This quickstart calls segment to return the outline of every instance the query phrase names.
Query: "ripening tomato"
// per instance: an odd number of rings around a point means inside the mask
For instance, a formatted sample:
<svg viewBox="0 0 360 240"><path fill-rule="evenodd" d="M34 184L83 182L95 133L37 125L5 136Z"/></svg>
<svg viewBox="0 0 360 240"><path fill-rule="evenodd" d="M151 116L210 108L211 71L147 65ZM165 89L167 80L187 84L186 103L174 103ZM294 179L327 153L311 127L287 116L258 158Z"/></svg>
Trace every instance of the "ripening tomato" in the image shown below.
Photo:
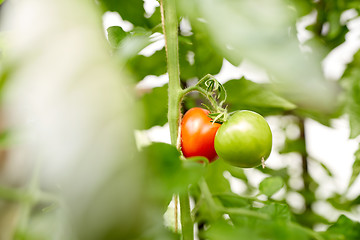
<svg viewBox="0 0 360 240"><path fill-rule="evenodd" d="M181 124L181 143L182 151L185 157L203 156L207 158L210 162L214 161L217 156L216 152L214 148L214 140L216 133L218 129L221 125L218 123L213 123L211 118L208 117L209 111L204 109L195 107L187 111L183 117Z"/></svg>
<svg viewBox="0 0 360 240"><path fill-rule="evenodd" d="M269 157L272 146L272 134L269 125L263 117L255 112L243 110L237 112L228 119L228 121L224 122L217 132L215 139L215 148L218 155L227 162L235 166L246 168L255 167L262 163L262 157L265 161Z"/></svg>

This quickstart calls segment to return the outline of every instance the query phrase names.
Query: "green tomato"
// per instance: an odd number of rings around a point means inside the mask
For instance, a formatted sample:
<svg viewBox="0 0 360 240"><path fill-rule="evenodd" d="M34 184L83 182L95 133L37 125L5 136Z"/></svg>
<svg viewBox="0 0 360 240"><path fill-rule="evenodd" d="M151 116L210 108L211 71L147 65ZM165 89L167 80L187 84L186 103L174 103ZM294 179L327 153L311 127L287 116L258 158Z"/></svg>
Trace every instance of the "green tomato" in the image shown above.
<svg viewBox="0 0 360 240"><path fill-rule="evenodd" d="M265 119L260 115L251 111L243 110L235 113L230 117L228 121L224 122L217 132L215 138L215 149L219 157L220 157L232 165L245 168L256 167L262 163L262 159L266 160L270 154L272 146L272 134L269 126Z"/></svg>

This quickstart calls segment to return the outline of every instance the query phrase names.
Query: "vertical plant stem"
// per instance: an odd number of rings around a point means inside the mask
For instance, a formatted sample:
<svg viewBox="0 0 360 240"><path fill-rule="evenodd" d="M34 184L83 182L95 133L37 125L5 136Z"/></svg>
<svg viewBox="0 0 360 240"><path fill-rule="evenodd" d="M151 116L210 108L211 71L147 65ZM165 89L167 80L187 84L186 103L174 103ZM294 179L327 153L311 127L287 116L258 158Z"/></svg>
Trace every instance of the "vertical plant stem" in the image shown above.
<svg viewBox="0 0 360 240"><path fill-rule="evenodd" d="M190 212L190 205L189 196L188 192L185 192L179 195L180 203L181 227L182 225L182 239L185 240L193 240L194 235L193 228L193 223Z"/></svg>
<svg viewBox="0 0 360 240"><path fill-rule="evenodd" d="M319 0L316 4L315 6L317 11L317 15L316 20L314 31L321 39L322 36L323 26L326 20L326 16L324 8L325 8L325 4L323 0Z"/></svg>
<svg viewBox="0 0 360 240"><path fill-rule="evenodd" d="M179 66L178 43L178 24L176 12L175 1L173 0L162 0L162 9L163 29L165 36L165 44L167 59L167 66L169 77L169 89L168 96L169 94L168 111L168 117L171 139L171 143L179 148L178 141L178 130L179 126L180 114L180 100L179 96L181 91L180 83Z"/></svg>
<svg viewBox="0 0 360 240"><path fill-rule="evenodd" d="M311 179L308 170L308 155L306 147L305 119L301 118L299 120L300 138L302 139L304 146L304 150L301 154L303 175L304 187L304 191L306 192L310 191L309 185L310 187ZM305 197L305 210L308 211L309 211L311 207L311 203L308 198Z"/></svg>
<svg viewBox="0 0 360 240"><path fill-rule="evenodd" d="M175 223L174 221L175 228L175 232L178 232L178 197L176 194L174 197L174 213Z"/></svg>
<svg viewBox="0 0 360 240"><path fill-rule="evenodd" d="M171 143L179 149L180 145L179 128L180 124L180 107L182 90L180 84L179 64L178 43L178 23L175 0L160 0L163 30L165 37L165 45L167 60L167 66L169 77L168 98L169 96L168 109L168 119L171 139ZM184 240L193 240L193 224L190 213L190 205L188 191L179 195L181 217L182 235ZM178 209L176 205L174 209Z"/></svg>

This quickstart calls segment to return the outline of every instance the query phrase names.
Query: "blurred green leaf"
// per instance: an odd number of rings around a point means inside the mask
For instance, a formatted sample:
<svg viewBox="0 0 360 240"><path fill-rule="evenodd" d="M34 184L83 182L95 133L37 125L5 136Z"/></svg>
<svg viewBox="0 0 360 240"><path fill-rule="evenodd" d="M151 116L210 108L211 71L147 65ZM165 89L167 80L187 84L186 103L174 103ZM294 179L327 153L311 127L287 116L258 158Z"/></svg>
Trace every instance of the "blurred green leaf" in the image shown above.
<svg viewBox="0 0 360 240"><path fill-rule="evenodd" d="M127 36L127 34L121 27L117 26L112 26L107 29L108 37L108 41L109 39L110 44L113 48L117 48L120 44L123 39Z"/></svg>
<svg viewBox="0 0 360 240"><path fill-rule="evenodd" d="M195 162L182 162L180 159L180 153L174 146L163 143L154 143L144 149L145 155L147 158L147 177L146 181L148 186L146 190L150 198L157 199L162 205L160 206L166 207L165 201L170 201L173 194L188 190L189 184L196 183L204 173L205 169L203 164Z"/></svg>
<svg viewBox="0 0 360 240"><path fill-rule="evenodd" d="M322 235L327 238L325 239L332 240L356 240L360 239L360 223L358 222L353 221L342 214L338 219L336 223L329 227L328 230Z"/></svg>
<svg viewBox="0 0 360 240"><path fill-rule="evenodd" d="M298 1L294 0L286 0L287 3L290 9L291 8L295 10L299 18L310 13L313 9L313 1L311 0Z"/></svg>
<svg viewBox="0 0 360 240"><path fill-rule="evenodd" d="M268 167L262 168L262 166L258 166L260 167L255 168L262 172L269 175L273 176L277 176L281 177L284 181L285 182L287 182L289 178L288 170L287 167L278 169L273 169Z"/></svg>
<svg viewBox="0 0 360 240"><path fill-rule="evenodd" d="M166 84L165 86L153 88L150 92L143 95L138 103L143 109L142 126L144 129L148 129L156 125L164 125L167 121L167 112L168 104L167 106L168 96L168 85Z"/></svg>
<svg viewBox="0 0 360 240"><path fill-rule="evenodd" d="M305 140L303 139L289 139L287 138L283 147L279 151L280 154L283 154L295 152L302 154L306 153L306 149Z"/></svg>
<svg viewBox="0 0 360 240"><path fill-rule="evenodd" d="M349 183L348 187L349 189L358 177L360 173L360 146L359 144L359 148L355 153L355 159L352 168L352 174Z"/></svg>
<svg viewBox="0 0 360 240"><path fill-rule="evenodd" d="M194 77L201 78L207 74L215 75L219 72L222 66L223 61L223 57L214 49L209 40L209 37L205 33L199 29L196 29L191 36L181 36L179 39L180 73L183 79L189 79Z"/></svg>
<svg viewBox="0 0 360 240"><path fill-rule="evenodd" d="M322 1L320 2L315 2L314 5L317 11L317 17L315 22L307 27L307 29L313 32L317 37L321 39L322 43L330 49L334 49L345 41L345 36L349 30L346 25L346 24L341 22L341 16L344 11L353 8L347 5L349 1L344 2L334 1Z"/></svg>
<svg viewBox="0 0 360 240"><path fill-rule="evenodd" d="M290 240L310 240L308 233L309 230L305 230L293 224L287 224L286 222L277 220L265 220L252 221L255 219L245 218L242 224L233 224L224 220L213 223L210 227L206 229L202 235L205 239L216 240L222 239L231 240L245 239L254 240Z"/></svg>
<svg viewBox="0 0 360 240"><path fill-rule="evenodd" d="M241 208L246 207L250 207L251 205L251 201L248 199L240 196L234 193L230 192L228 193L223 193L214 195L214 197L218 198L224 207L229 208L235 208L239 207Z"/></svg>
<svg viewBox="0 0 360 240"><path fill-rule="evenodd" d="M148 25L147 23L147 19L145 17L145 11L143 6L144 4L143 0L134 0L130 1L124 0L99 0L98 2L108 11L115 11L119 13L123 20L127 20L131 22L133 24L137 26L141 26L144 27Z"/></svg>
<svg viewBox="0 0 360 240"><path fill-rule="evenodd" d="M116 30L114 29L109 32L112 34L111 39L109 35L109 41L112 41L111 46L116 47L115 51L116 55L120 57L124 62L138 55L139 52L151 43L150 37L151 33L143 28L139 27L133 29L130 33L126 33L125 37L121 34L119 29Z"/></svg>
<svg viewBox="0 0 360 240"><path fill-rule="evenodd" d="M201 235L204 239L215 240L225 239L228 240L237 240L241 238L242 239L255 240L262 240L264 239L251 229L243 227L244 228L237 228L227 223L223 220L224 221L219 221L213 224Z"/></svg>
<svg viewBox="0 0 360 240"><path fill-rule="evenodd" d="M274 177L270 177L266 178L260 183L259 188L259 189L261 193L266 195L266 196L270 197L278 191L284 186L284 182L282 178L278 176Z"/></svg>
<svg viewBox="0 0 360 240"><path fill-rule="evenodd" d="M165 50L163 49L161 50L156 52L150 56L137 55L128 61L127 65L135 78L136 77L138 81L142 80L145 76L152 75L159 76L166 73L167 72L166 65L166 57Z"/></svg>
<svg viewBox="0 0 360 240"><path fill-rule="evenodd" d="M305 119L306 118L310 118L326 126L330 127L331 125L331 119L337 117L341 114L337 112L337 111L333 113L329 114L320 113L320 112L302 108L298 108L294 110L294 112L296 115L301 117Z"/></svg>
<svg viewBox="0 0 360 240"><path fill-rule="evenodd" d="M259 212L268 214L273 220L278 219L276 220L290 221L291 217L291 214L288 205L284 204L276 203L271 203L267 205L266 205L258 210Z"/></svg>
<svg viewBox="0 0 360 240"><path fill-rule="evenodd" d="M358 199L350 200L345 197L344 195L336 193L335 195L330 198L327 199L328 202L334 207L339 210L346 211L351 211L353 206L359 203L356 202L360 200Z"/></svg>
<svg viewBox="0 0 360 240"><path fill-rule="evenodd" d="M207 74L211 74L213 75L219 73L222 66L223 59L212 46L209 41L209 37L202 32L196 31L192 36L192 43L193 48L192 49L195 54L194 59L195 60L194 64L197 78L201 78Z"/></svg>
<svg viewBox="0 0 360 240"><path fill-rule="evenodd" d="M232 176L234 177L242 180L246 183L248 182L247 176L245 175L244 170L243 168L236 167L229 164L227 169Z"/></svg>
<svg viewBox="0 0 360 240"><path fill-rule="evenodd" d="M277 114L297 108L294 104L277 95L269 89L264 85L258 84L243 78L238 80L232 80L225 83L224 86L227 92L227 102L229 106L229 111L241 110L243 109L252 110L264 115Z"/></svg>
<svg viewBox="0 0 360 240"><path fill-rule="evenodd" d="M297 223L302 225L303 226L311 228L313 228L313 226L320 223L325 224L329 224L329 220L324 217L317 214L312 211L303 211L305 212L297 213L292 213Z"/></svg>
<svg viewBox="0 0 360 240"><path fill-rule="evenodd" d="M350 63L347 67L341 80L343 85L346 90L345 99L346 97L346 104L345 111L349 114L350 128L350 138L354 138L360 135L360 97L359 99L360 93L360 67L359 69L360 63L360 49L354 56L353 62Z"/></svg>
<svg viewBox="0 0 360 240"><path fill-rule="evenodd" d="M231 192L230 184L228 180L224 177L223 173L227 170L227 167L223 160L219 159L208 165L206 174L205 178L211 192L214 194L226 192Z"/></svg>

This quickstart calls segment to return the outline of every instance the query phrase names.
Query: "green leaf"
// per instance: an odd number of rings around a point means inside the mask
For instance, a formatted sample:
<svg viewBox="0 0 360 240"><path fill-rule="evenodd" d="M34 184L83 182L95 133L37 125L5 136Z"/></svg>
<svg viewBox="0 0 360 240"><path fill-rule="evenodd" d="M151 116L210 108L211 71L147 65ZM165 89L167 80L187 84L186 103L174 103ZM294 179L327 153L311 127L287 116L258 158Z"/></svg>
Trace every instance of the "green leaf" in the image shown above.
<svg viewBox="0 0 360 240"><path fill-rule="evenodd" d="M120 44L123 39L127 36L127 34L121 27L117 26L112 26L107 29L108 37L108 41L109 39L110 44L113 48L117 48Z"/></svg>
<svg viewBox="0 0 360 240"><path fill-rule="evenodd" d="M329 240L356 240L360 239L360 223L358 222L353 221L342 214L338 219L336 223L328 228L328 229L323 235Z"/></svg>
<svg viewBox="0 0 360 240"><path fill-rule="evenodd" d="M277 176L275 177L270 177L266 178L260 183L259 188L259 189L261 193L266 195L266 196L270 197L278 191L284 186L284 182L282 178Z"/></svg>
<svg viewBox="0 0 360 240"><path fill-rule="evenodd" d="M99 3L108 11L115 11L119 13L123 20L127 20L137 26L141 26L143 27L148 26L148 22L144 15L145 15L145 11L143 6L144 4L143 0L133 0L129 1L125 0L99 0Z"/></svg>
<svg viewBox="0 0 360 240"><path fill-rule="evenodd" d="M348 200L344 195L338 194L336 193L335 195L330 198L327 199L328 202L334 207L339 210L346 211L351 211L352 207L357 204L360 199L360 195L357 199L352 200Z"/></svg>
<svg viewBox="0 0 360 240"><path fill-rule="evenodd" d="M180 72L182 79L189 79L194 77L201 78L207 74L212 74L214 75L220 72L222 65L223 61L223 57L214 49L209 40L209 37L200 29L194 29L192 36L180 36L179 41L179 50Z"/></svg>
<svg viewBox="0 0 360 240"><path fill-rule="evenodd" d="M200 78L207 74L211 74L213 75L219 73L222 66L223 61L223 57L219 55L211 45L209 41L209 37L205 34L201 32L197 31L193 36L193 50L195 54L195 62L194 64L196 72L196 77Z"/></svg>
<svg viewBox="0 0 360 240"><path fill-rule="evenodd" d="M129 60L130 59L134 57L143 49L151 43L150 38L151 32L139 27L133 29L127 36L122 39L116 50L116 55L123 59L123 61Z"/></svg>
<svg viewBox="0 0 360 240"><path fill-rule="evenodd" d="M238 80L232 80L225 83L224 86L227 92L227 102L229 106L229 111L232 111L244 109L255 111L263 115L276 114L291 110L296 108L296 106L283 98L277 95L269 89L264 85L258 84L243 78Z"/></svg>
<svg viewBox="0 0 360 240"><path fill-rule="evenodd" d="M275 220L274 219L286 221L290 221L291 217L291 214L288 205L284 204L276 203L271 203L268 205L266 205L258 210L259 212L268 214L271 218L271 219Z"/></svg>
<svg viewBox="0 0 360 240"><path fill-rule="evenodd" d="M231 192L230 184L228 180L224 177L223 173L227 170L226 165L220 158L209 165L206 173L205 178L211 192L214 194L225 192Z"/></svg>
<svg viewBox="0 0 360 240"><path fill-rule="evenodd" d="M286 223L287 222L270 220L271 221L264 221L260 220L256 221L252 218L245 218L241 225L235 224L235 225L230 222L223 220L214 223L205 230L200 236L204 238L204 239L217 240L221 239L232 240L246 239L251 240L311 240L310 239L307 232L312 230L306 230L294 226Z"/></svg>
<svg viewBox="0 0 360 240"><path fill-rule="evenodd" d="M313 24L308 26L307 29L313 32L316 36L322 40L323 44L327 46L329 49L333 49L341 44L345 41L345 36L349 30L346 25L346 24L341 22L341 16L344 11L351 8L348 0L347 2L341 3L334 1L326 1L315 4L318 16L316 20ZM327 30L323 31L326 23L327 25Z"/></svg>
<svg viewBox="0 0 360 240"><path fill-rule="evenodd" d="M163 49L159 51L156 51L155 53L148 57L142 55L138 55L128 61L127 65L132 73L137 79L139 81L143 79L148 75L152 75L159 76L166 73L167 69L166 68L166 57L165 50Z"/></svg>
<svg viewBox="0 0 360 240"><path fill-rule="evenodd" d="M295 152L302 154L306 153L306 149L305 140L300 138L298 139L294 139L294 140L286 138L284 145L279 151L280 154L283 154Z"/></svg>
<svg viewBox="0 0 360 240"><path fill-rule="evenodd" d="M248 199L240 196L234 193L230 192L228 193L223 193L214 195L214 197L218 198L222 204L225 208L235 208L239 207L241 208L246 207L250 207L251 205L251 201Z"/></svg>
<svg viewBox="0 0 360 240"><path fill-rule="evenodd" d="M143 110L142 124L143 124L142 128L148 129L156 125L164 125L167 121L167 112L168 104L167 106L168 96L168 85L166 84L165 86L153 88L150 93L147 93L143 95L138 103Z"/></svg>
<svg viewBox="0 0 360 240"><path fill-rule="evenodd" d="M343 78L341 80L343 86L346 90L345 96L346 98L346 105L345 110L347 114L348 112L350 124L350 138L354 138L360 135L360 97L359 99L360 93L360 68L359 70L360 62L360 49L354 56L353 62L348 65L346 70L345 70Z"/></svg>
<svg viewBox="0 0 360 240"><path fill-rule="evenodd" d="M145 156L147 157L147 164L146 173L147 178L146 181L148 186L146 191L148 191L150 197L161 203L164 208L166 205L166 201L169 201L174 193L178 192L187 191L189 184L196 183L204 173L205 169L203 164L195 162L182 162L180 159L180 153L174 146L164 143L154 143L144 149Z"/></svg>
<svg viewBox="0 0 360 240"><path fill-rule="evenodd" d="M360 173L360 146L359 144L359 148L355 153L355 159L352 168L352 174L349 183L348 187L349 189L358 177Z"/></svg>
<svg viewBox="0 0 360 240"><path fill-rule="evenodd" d="M271 176L277 176L281 177L284 181L285 182L287 182L289 180L289 176L287 167L286 167L279 169L273 169L268 167L264 168L261 167L263 166L258 166L257 169L262 172Z"/></svg>
<svg viewBox="0 0 360 240"><path fill-rule="evenodd" d="M255 232L252 229L243 227L244 228L236 228L232 226L224 221L218 221L210 226L204 233L200 235L204 238L202 239L217 240L223 239L230 240L237 240L241 239L256 240L262 240L264 239Z"/></svg>
<svg viewBox="0 0 360 240"><path fill-rule="evenodd" d="M228 163L228 167L227 169L232 176L234 177L242 180L246 183L248 182L247 176L245 175L244 170L243 168L236 167L229 164Z"/></svg>
<svg viewBox="0 0 360 240"><path fill-rule="evenodd" d="M313 111L308 109L300 108L296 108L298 109L294 110L295 115L299 116L303 118L310 118L326 126L331 127L331 119L334 118L339 117L341 114L336 111L336 112L329 114L325 114L317 111Z"/></svg>

